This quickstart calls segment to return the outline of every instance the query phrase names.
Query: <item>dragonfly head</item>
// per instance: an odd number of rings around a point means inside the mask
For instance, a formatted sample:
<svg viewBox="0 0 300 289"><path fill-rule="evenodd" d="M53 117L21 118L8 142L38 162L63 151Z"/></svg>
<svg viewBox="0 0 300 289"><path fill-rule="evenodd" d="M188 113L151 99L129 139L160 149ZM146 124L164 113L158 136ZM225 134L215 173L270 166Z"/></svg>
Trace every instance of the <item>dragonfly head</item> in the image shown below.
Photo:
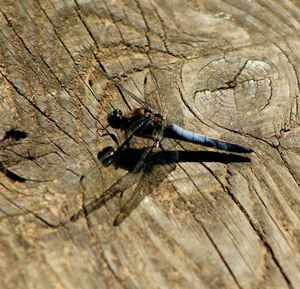
<svg viewBox="0 0 300 289"><path fill-rule="evenodd" d="M121 127L123 123L123 115L121 110L120 109L116 109L116 110L109 114L107 118L108 123L112 128L116 128L117 129L121 128Z"/></svg>

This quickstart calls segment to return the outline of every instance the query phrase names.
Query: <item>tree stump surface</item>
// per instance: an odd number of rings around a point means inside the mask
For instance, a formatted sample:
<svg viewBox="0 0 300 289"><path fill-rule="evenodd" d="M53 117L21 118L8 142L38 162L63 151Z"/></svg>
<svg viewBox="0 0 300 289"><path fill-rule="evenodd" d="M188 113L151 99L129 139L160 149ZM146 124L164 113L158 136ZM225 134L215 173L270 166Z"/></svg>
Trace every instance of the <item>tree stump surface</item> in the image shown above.
<svg viewBox="0 0 300 289"><path fill-rule="evenodd" d="M1 288L300 288L299 218L300 214L300 129L299 125L300 23L300 1L233 1L166 1L154 0L80 1L29 0L9 1L1 0L0 75L1 96L0 111L0 278ZM123 199L116 196L91 213L73 222L69 219L87 204L98 197L127 173L126 169L100 166L96 153L113 143L107 132L107 113L118 107L126 111L138 105L120 90L102 71L142 98L144 77L152 66L161 91L167 114L190 130L252 148L254 152L246 156L237 156L181 142L174 149L180 152L196 151L197 159L179 160L166 176L156 174L151 186L155 188L119 227L112 224L131 188L125 190Z"/></svg>

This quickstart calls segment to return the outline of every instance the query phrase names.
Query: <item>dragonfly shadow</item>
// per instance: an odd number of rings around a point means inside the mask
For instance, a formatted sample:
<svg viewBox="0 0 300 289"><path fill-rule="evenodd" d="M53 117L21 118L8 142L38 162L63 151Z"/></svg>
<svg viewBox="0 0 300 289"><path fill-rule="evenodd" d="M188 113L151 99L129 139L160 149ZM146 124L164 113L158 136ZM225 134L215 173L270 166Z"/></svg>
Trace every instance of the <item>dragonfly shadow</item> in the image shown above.
<svg viewBox="0 0 300 289"><path fill-rule="evenodd" d="M151 152L148 157L151 161L151 163L148 163L146 171L150 171L153 166L158 165L162 165L173 164L183 162L215 162L227 164L232 163L250 162L252 160L245 156L235 154L225 153L210 151L185 151L169 150L167 151ZM113 164L116 169L121 168L130 172L134 171L138 163L142 157L146 149L126 148L121 151L122 152L115 157ZM105 149L104 149L98 153L98 158L101 162L102 153Z"/></svg>
<svg viewBox="0 0 300 289"><path fill-rule="evenodd" d="M106 147L98 153L98 160L106 167L112 164L116 169L121 168L127 171L127 173L119 179L101 195L86 205L69 219L72 221L76 221L81 216L86 216L103 206L107 202L119 193L122 194L127 186L131 186L135 181L136 173L138 172L147 173L142 175L148 176L148 183L140 186L140 198L138 201L134 196L132 199L132 204L130 204L130 210L122 213L122 208L114 223L115 226L119 225L141 201L146 196L159 186L171 171L175 169L175 164L182 162L217 162L225 164L239 162L251 162L250 158L240 155L209 151L181 151L173 150L153 152L148 152L146 163L137 170L141 159L143 158L146 149L127 148L123 148L121 152L115 152L111 154L111 158L107 158L108 151L109 153L112 147ZM150 174L153 176L149 178Z"/></svg>
<svg viewBox="0 0 300 289"><path fill-rule="evenodd" d="M226 164L240 162L238 163L245 162L251 162L251 159L245 156L234 154L209 151L179 151L178 154L178 162L217 162Z"/></svg>

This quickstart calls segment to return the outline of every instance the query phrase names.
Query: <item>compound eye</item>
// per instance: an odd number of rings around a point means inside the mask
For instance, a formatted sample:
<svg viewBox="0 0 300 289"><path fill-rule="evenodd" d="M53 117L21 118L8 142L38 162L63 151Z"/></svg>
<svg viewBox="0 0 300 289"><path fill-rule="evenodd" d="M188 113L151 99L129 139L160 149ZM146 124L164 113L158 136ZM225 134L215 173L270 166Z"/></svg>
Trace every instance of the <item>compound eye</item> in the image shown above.
<svg viewBox="0 0 300 289"><path fill-rule="evenodd" d="M114 115L118 117L122 117L123 115L121 110L119 109L115 109L113 112Z"/></svg>
<svg viewBox="0 0 300 289"><path fill-rule="evenodd" d="M121 128L123 121L123 115L121 110L119 109L117 109L113 111L113 112L109 114L107 120L109 124L112 128Z"/></svg>

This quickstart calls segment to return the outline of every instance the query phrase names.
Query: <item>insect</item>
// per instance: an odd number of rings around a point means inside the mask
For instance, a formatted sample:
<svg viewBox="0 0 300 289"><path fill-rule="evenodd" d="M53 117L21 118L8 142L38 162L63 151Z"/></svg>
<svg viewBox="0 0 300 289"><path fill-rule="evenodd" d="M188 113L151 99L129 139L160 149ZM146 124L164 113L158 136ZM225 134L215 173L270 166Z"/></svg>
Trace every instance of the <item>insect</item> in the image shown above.
<svg viewBox="0 0 300 289"><path fill-rule="evenodd" d="M144 79L144 95L145 101L141 99L113 79L109 76L106 76L113 81L117 87L135 100L139 105L139 107L124 115L120 109L116 109L108 115L107 120L109 126L114 129L124 131L124 137L122 141L111 135L117 145L116 148L109 146L105 148L98 154L98 158L105 167L113 164L118 167L136 157L133 168L108 189L98 198L87 205L70 219L73 221L81 215L88 214L102 205L118 193L122 193L127 188L137 184L134 189L130 197L121 208L119 213L114 222L114 225L119 225L137 206L145 196L149 194L174 168L178 155L175 151L167 157L160 150L164 151L171 146L167 146L163 145L166 143L174 147L174 140L183 141L230 152L241 153L250 153L252 150L243 146L215 139L189 131L174 123L169 122L163 113L163 105L159 87L156 78L150 68ZM149 140L147 145L141 150L134 150L130 149L130 144L133 137L141 137Z"/></svg>

